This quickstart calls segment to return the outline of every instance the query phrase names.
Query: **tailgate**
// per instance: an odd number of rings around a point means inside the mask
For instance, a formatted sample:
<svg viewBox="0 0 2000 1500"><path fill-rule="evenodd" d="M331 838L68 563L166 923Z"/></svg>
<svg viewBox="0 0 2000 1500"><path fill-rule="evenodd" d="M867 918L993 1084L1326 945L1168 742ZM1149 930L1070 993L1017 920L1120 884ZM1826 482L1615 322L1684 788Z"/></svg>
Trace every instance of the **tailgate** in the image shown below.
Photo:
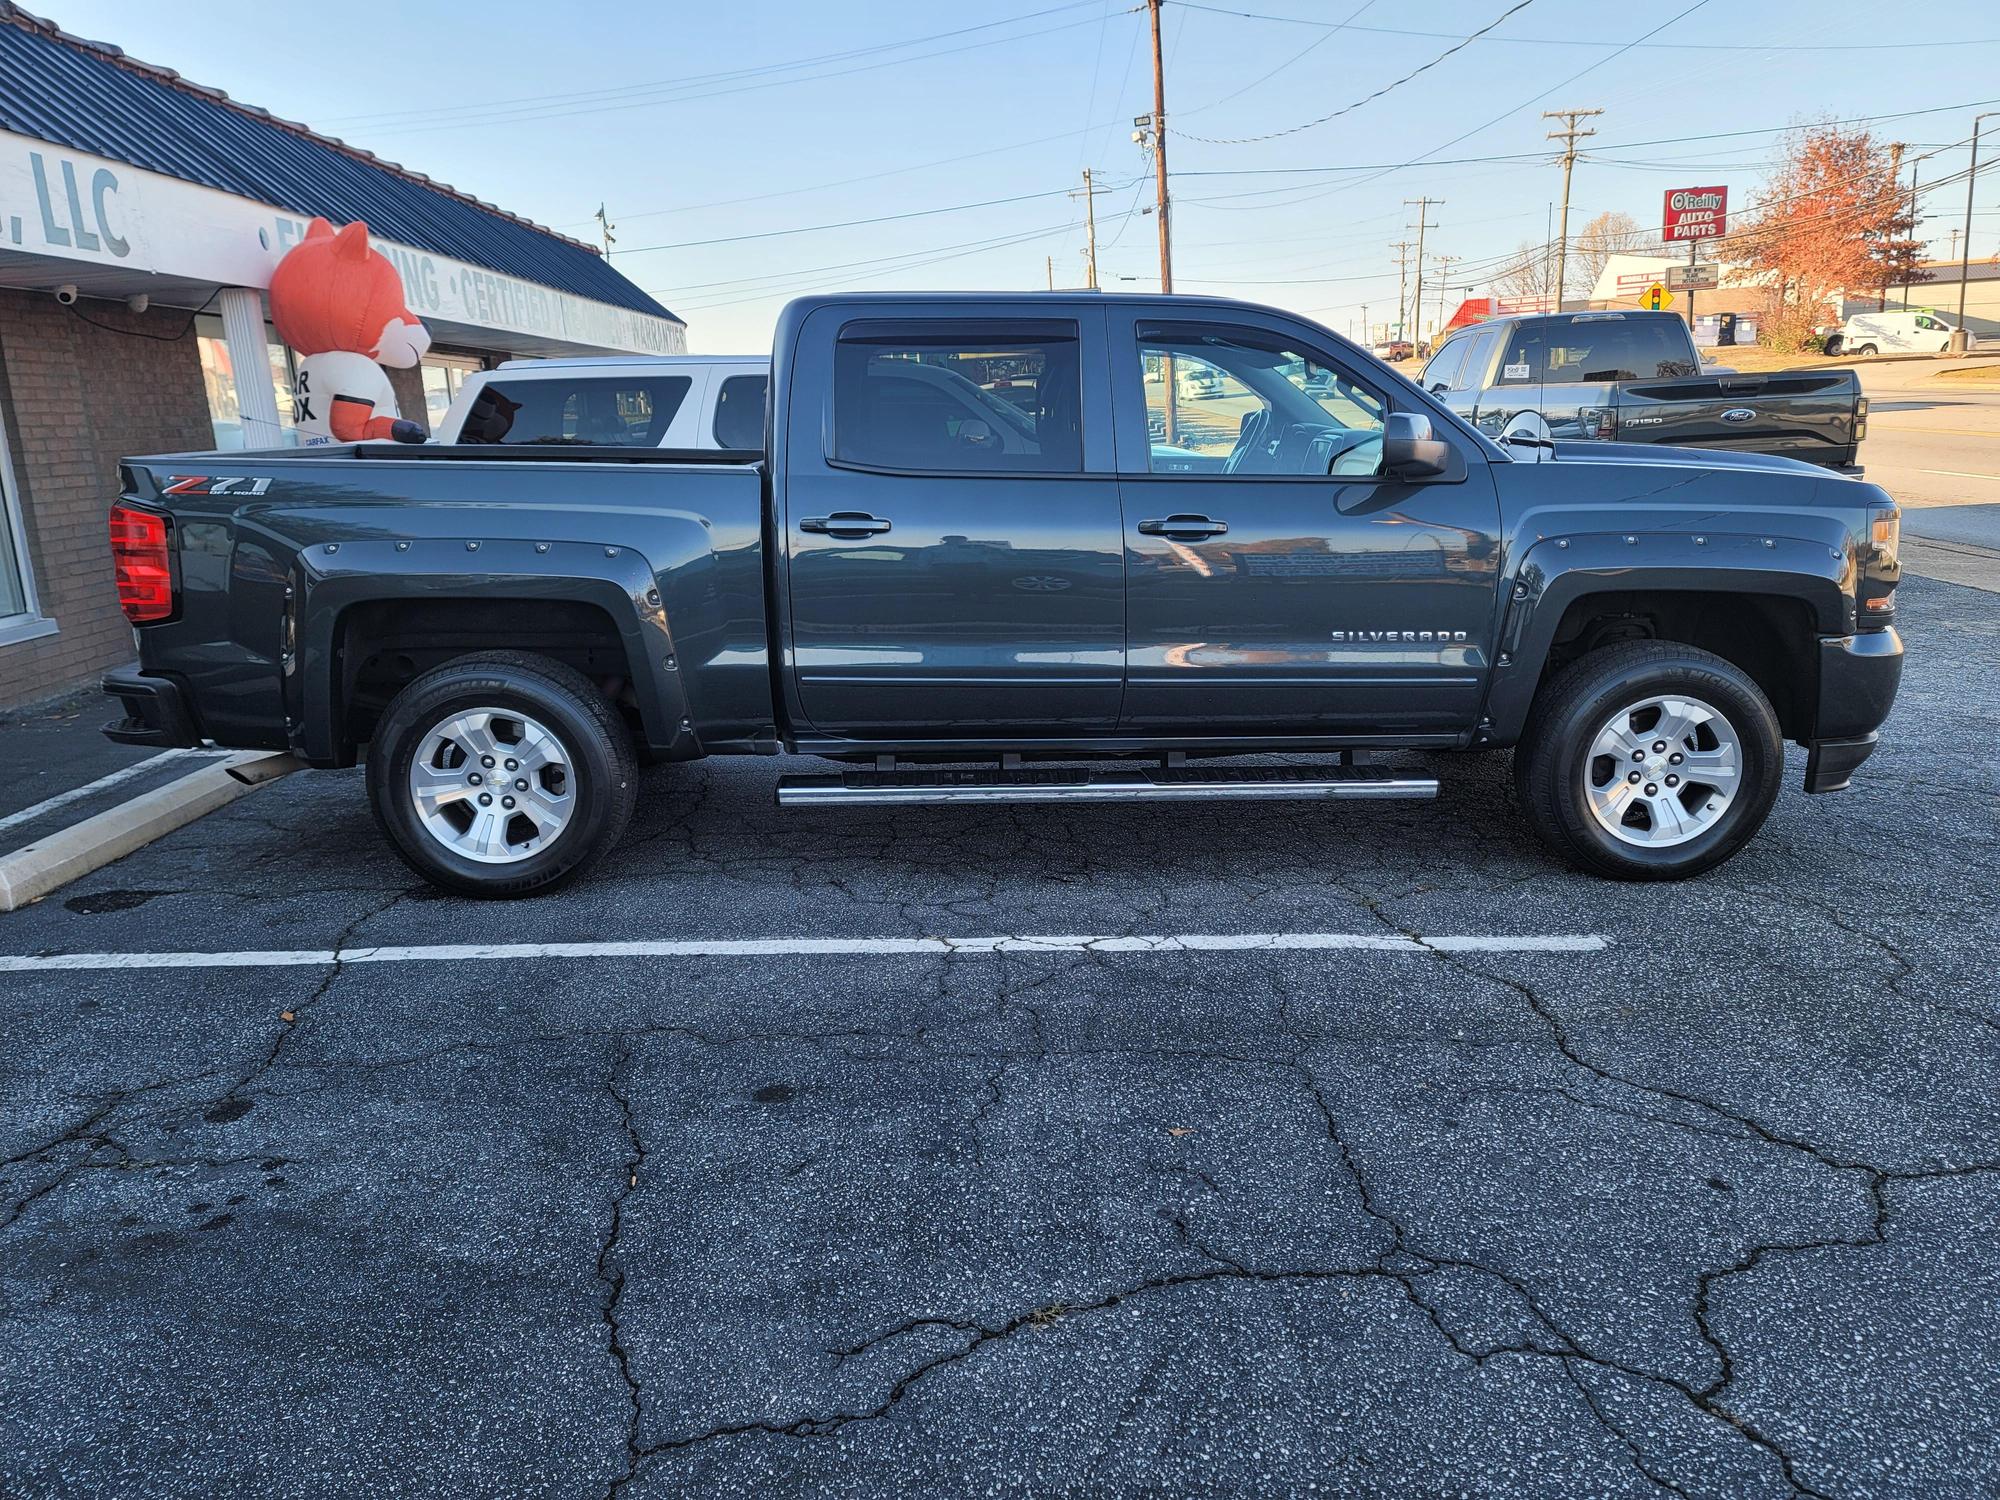
<svg viewBox="0 0 2000 1500"><path fill-rule="evenodd" d="M1622 384L1618 392L1618 439L1729 449L1830 463L1844 461L1856 443L1855 422L1858 382L1851 370L1785 371L1766 374L1709 375Z"/></svg>

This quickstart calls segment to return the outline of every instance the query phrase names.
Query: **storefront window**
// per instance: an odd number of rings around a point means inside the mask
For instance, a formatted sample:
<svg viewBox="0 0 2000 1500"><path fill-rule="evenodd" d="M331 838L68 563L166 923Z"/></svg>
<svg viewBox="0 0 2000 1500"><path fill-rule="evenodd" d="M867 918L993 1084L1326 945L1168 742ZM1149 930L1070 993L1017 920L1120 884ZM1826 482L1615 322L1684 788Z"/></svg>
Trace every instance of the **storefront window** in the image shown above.
<svg viewBox="0 0 2000 1500"><path fill-rule="evenodd" d="M210 413L215 447L220 450L241 450L246 446L232 360L219 316L203 315L196 319L197 344ZM293 390L296 376L289 350L271 336L267 325L268 376L275 390L283 444L295 445Z"/></svg>
<svg viewBox="0 0 2000 1500"><path fill-rule="evenodd" d="M481 368L475 361L444 358L427 358L422 362L421 371L426 409L426 425L433 434L439 429L445 415L467 377Z"/></svg>
<svg viewBox="0 0 2000 1500"><path fill-rule="evenodd" d="M0 495L0 621L26 613L29 606L23 582L23 567L19 552L21 539L15 532L12 508L7 502L8 497Z"/></svg>

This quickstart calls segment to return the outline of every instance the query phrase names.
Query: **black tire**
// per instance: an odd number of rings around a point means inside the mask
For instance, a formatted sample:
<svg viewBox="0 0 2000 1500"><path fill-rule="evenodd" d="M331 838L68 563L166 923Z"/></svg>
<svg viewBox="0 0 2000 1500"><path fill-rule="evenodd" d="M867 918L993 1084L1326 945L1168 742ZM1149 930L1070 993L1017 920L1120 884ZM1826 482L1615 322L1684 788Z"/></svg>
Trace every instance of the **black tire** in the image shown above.
<svg viewBox="0 0 2000 1500"><path fill-rule="evenodd" d="M402 859L425 880L456 893L485 898L514 898L550 890L585 873L617 843L630 820L636 796L636 765L631 733L616 711L583 675L560 662L530 653L495 651L458 658L411 681L388 706L371 742L367 762L367 788L377 823ZM569 751L574 803L569 819L544 847L510 863L481 863L449 848L425 828L408 789L412 762L430 729L459 713L481 708L515 710L547 726Z"/></svg>
<svg viewBox="0 0 2000 1500"><path fill-rule="evenodd" d="M1673 641L1638 641L1602 648L1568 665L1540 689L1514 762L1516 786L1526 818L1537 837L1579 870L1621 880L1685 879L1726 861L1755 835L1774 805L1783 775L1783 744L1776 714L1758 685L1739 668L1715 654ZM1598 732L1622 707L1660 694L1683 694L1714 706L1736 731L1741 781L1733 799L1710 826L1683 843L1651 848L1627 842L1601 825L1591 807L1585 781L1593 773L1588 753Z"/></svg>
<svg viewBox="0 0 2000 1500"><path fill-rule="evenodd" d="M1827 356L1836 357L1840 355L1843 344L1842 336L1838 334L1827 336L1824 342L1823 351Z"/></svg>

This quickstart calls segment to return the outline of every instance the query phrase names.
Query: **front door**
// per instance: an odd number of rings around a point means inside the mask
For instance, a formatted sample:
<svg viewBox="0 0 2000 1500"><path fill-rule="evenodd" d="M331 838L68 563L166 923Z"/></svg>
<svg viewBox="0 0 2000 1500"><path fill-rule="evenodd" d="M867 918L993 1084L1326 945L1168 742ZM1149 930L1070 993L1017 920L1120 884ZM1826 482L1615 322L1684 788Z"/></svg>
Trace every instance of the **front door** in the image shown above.
<svg viewBox="0 0 2000 1500"><path fill-rule="evenodd" d="M781 520L788 557L789 647L799 717L822 734L876 741L1016 739L1109 732L1117 724L1123 676L1124 574L1118 493L1102 374L1102 315L1092 308L1079 320L893 318L828 307L807 322L798 367L833 371L827 388L793 390Z"/></svg>
<svg viewBox="0 0 2000 1500"><path fill-rule="evenodd" d="M1113 383L1119 407L1128 589L1128 674L1123 725L1127 734L1236 736L1454 733L1471 728L1489 665L1496 611L1498 505L1484 455L1462 438L1466 459L1445 482L1406 482L1381 474L1383 418L1392 407L1387 391L1283 321L1172 321L1125 315ZM1194 363L1217 373L1211 388L1194 396L1146 374Z"/></svg>

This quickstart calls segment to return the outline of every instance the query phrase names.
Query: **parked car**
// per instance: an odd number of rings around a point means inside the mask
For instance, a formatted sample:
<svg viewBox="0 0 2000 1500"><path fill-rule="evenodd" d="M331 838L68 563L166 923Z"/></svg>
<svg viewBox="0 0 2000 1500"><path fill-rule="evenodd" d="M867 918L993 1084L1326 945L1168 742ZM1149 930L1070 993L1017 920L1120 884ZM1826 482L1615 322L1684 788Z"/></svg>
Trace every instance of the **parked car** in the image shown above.
<svg viewBox="0 0 2000 1500"><path fill-rule="evenodd" d="M1790 457L1835 467L1853 466L1866 431L1867 401L1852 370L1821 367L1756 375L1704 367L1686 324L1671 313L1607 311L1498 317L1460 330L1446 340L1417 377L1422 387L1492 437L1518 426L1545 438L1684 445Z"/></svg>
<svg viewBox="0 0 2000 1500"><path fill-rule="evenodd" d="M1407 340L1398 339L1379 342L1372 347L1373 354L1380 360L1391 363L1407 360L1415 356L1414 346Z"/></svg>
<svg viewBox="0 0 2000 1500"><path fill-rule="evenodd" d="M1958 327L1930 312L1886 311L1852 316L1837 331L1826 338L1824 351L1829 354L1870 355L1888 352L1938 353L1947 350Z"/></svg>
<svg viewBox="0 0 2000 1500"><path fill-rule="evenodd" d="M1492 439L1436 398L1327 330L1283 311L1206 298L897 293L804 298L778 320L767 456L638 446L370 444L129 459L110 525L120 602L137 630L139 662L105 679L125 716L106 731L122 743L287 749L315 767L367 763L367 794L388 841L423 878L475 896L519 896L575 877L616 843L634 807L638 760L787 752L830 757L846 770L775 778L780 805L824 808L1036 802L1432 798L1439 783L1425 766L1351 764L1351 751L1514 749L1519 801L1533 830L1579 868L1622 879L1678 878L1720 863L1752 837L1779 795L1786 737L1806 746L1805 790L1838 791L1873 750L1899 683L1903 647L1894 629L1899 512L1883 489L1780 458L1605 443ZM1199 357L1246 393L1238 421L1190 420L1149 445L1145 361ZM1003 353L1036 379L1032 411L993 398L964 373ZM1311 396L1284 372L1300 358L1335 373L1337 396ZM1275 752L1290 760L1216 769L1210 757Z"/></svg>
<svg viewBox="0 0 2000 1500"><path fill-rule="evenodd" d="M621 356L509 361L494 369L468 375L433 435L432 442L486 445L551 444L632 445L691 450L718 449L762 450L769 356L684 356Z"/></svg>
<svg viewBox="0 0 2000 1500"><path fill-rule="evenodd" d="M1213 366L1201 360L1182 358L1174 361L1177 394L1181 400L1202 400L1220 397L1224 389L1222 376Z"/></svg>

